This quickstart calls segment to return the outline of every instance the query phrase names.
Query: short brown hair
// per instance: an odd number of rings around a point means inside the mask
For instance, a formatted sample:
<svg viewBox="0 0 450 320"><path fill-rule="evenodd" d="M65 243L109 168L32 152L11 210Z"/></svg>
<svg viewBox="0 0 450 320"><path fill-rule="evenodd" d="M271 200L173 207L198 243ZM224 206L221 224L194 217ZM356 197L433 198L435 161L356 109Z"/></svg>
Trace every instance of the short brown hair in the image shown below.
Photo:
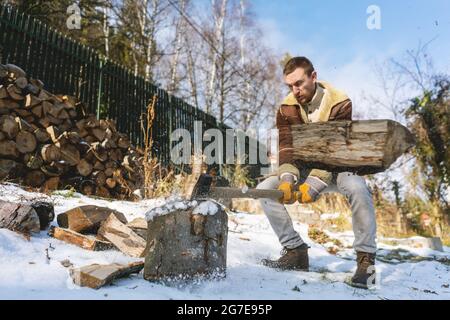
<svg viewBox="0 0 450 320"><path fill-rule="evenodd" d="M309 76L315 71L314 67L312 63L308 58L304 57L294 57L289 60L286 64L284 68L283 73L285 76L293 72L298 68L300 68L304 69L305 73Z"/></svg>

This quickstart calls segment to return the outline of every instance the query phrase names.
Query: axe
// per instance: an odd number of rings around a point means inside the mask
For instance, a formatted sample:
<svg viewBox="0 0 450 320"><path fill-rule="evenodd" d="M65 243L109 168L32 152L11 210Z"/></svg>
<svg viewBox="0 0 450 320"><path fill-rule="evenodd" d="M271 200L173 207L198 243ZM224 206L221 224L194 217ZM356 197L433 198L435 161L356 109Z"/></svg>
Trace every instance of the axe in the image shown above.
<svg viewBox="0 0 450 320"><path fill-rule="evenodd" d="M224 187L220 186L215 186L215 177L207 174L202 174L196 182L190 193L186 194L186 198L191 200L218 199L246 198L255 199L267 198L279 201L283 196L283 192L278 190L249 189L247 190L238 188Z"/></svg>

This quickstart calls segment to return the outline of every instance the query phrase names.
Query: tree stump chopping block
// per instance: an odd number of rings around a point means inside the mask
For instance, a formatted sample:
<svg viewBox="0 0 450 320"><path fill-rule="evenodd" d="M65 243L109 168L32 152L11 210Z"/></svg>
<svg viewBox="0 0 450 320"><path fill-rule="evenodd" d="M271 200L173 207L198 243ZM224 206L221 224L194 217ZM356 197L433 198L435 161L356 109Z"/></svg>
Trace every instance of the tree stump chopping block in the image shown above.
<svg viewBox="0 0 450 320"><path fill-rule="evenodd" d="M197 276L214 277L224 277L226 269L227 239L228 231L228 216L221 206L213 202L204 202L197 206L193 205L182 209L176 209L166 214L152 217L152 212L147 214L148 226L146 254L144 272L144 278L150 281L170 279L190 279ZM174 208L180 208L176 204Z"/></svg>

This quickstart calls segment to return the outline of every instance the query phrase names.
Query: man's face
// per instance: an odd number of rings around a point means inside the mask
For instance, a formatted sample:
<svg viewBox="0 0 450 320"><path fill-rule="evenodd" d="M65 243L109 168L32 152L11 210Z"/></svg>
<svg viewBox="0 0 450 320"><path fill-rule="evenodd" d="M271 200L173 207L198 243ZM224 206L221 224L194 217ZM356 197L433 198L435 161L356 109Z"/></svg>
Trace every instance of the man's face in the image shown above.
<svg viewBox="0 0 450 320"><path fill-rule="evenodd" d="M317 77L317 73L314 71L309 77L303 68L297 68L295 71L285 76L284 79L286 84L294 95L297 101L302 105L303 105L311 101L315 93L315 88Z"/></svg>

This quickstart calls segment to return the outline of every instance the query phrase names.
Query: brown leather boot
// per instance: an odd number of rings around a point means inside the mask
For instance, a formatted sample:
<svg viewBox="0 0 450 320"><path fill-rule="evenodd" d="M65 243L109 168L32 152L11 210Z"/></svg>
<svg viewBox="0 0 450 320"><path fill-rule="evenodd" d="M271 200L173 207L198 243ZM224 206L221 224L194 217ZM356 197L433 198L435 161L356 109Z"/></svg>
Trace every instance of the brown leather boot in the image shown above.
<svg viewBox="0 0 450 320"><path fill-rule="evenodd" d="M349 279L345 282L350 286L363 289L368 289L375 286L375 280L376 282L375 275L376 271L375 270L375 259L376 255L374 254L362 252L357 252L357 269L355 273L352 278Z"/></svg>
<svg viewBox="0 0 450 320"><path fill-rule="evenodd" d="M282 251L282 256L277 260L273 260L263 259L262 264L268 267L286 270L309 271L308 245L304 243L300 246L294 249L290 249L284 248Z"/></svg>

